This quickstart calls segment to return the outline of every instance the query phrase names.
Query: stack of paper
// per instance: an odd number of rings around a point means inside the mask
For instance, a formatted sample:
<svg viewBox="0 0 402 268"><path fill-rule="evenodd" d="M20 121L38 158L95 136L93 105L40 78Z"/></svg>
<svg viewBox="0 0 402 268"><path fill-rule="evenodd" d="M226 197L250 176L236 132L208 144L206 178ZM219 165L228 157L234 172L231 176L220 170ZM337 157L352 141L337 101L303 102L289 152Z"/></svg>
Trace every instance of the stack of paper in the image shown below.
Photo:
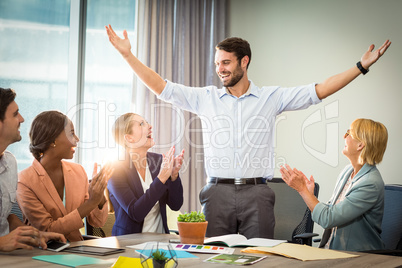
<svg viewBox="0 0 402 268"><path fill-rule="evenodd" d="M359 257L359 255L355 255L333 250L317 248L305 245L296 244L288 243L283 243L273 247L256 247L248 248L241 250L241 252L250 253L257 253L276 254L305 261L312 260L316 260L335 259L342 258Z"/></svg>

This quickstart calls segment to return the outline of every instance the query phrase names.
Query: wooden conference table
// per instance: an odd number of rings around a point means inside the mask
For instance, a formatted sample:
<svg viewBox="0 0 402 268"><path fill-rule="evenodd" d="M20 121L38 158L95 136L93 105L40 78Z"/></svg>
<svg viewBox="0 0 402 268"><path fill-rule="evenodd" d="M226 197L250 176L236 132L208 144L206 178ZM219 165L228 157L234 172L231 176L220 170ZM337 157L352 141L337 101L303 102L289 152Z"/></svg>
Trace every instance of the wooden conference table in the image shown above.
<svg viewBox="0 0 402 268"><path fill-rule="evenodd" d="M265 259L252 265L251 267L342 267L381 267L381 268L402 266L402 257L388 256L375 254L357 253L353 252L361 257L343 259L308 261L302 261L277 255L270 255ZM98 258L106 260L115 260L120 256L132 257L139 258L139 255L134 249L125 247L152 241L169 242L169 239L178 239L179 237L174 234L141 233L116 237L110 237L99 239L88 240L80 242L73 242L70 246L81 245L89 245L109 247L125 248L125 252L117 254L105 256L86 255L80 254L79 255ZM8 253L0 253L0 267L10 267L14 268L25 267L66 267L59 265L45 262L32 259L33 256L59 254L72 254L70 253L56 252L41 250L37 248L31 250L18 250ZM178 267L231 267L240 267L235 265L208 263L202 261L214 255L212 254L201 254L191 253L197 255L200 259L179 259ZM90 265L82 267L109 267L112 265ZM241 248L236 248L234 254L240 254ZM249 255L263 256L259 254L246 254Z"/></svg>

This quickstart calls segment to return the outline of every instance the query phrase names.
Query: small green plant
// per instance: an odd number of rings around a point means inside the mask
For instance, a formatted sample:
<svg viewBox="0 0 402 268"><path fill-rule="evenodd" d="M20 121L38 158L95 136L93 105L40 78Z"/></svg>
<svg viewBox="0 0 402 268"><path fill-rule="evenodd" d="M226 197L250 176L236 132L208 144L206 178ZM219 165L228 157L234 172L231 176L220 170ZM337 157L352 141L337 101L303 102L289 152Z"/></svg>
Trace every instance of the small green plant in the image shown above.
<svg viewBox="0 0 402 268"><path fill-rule="evenodd" d="M154 260L159 261L164 261L168 259L167 255L166 257L166 252L160 251L161 250L158 250L154 251L151 255Z"/></svg>
<svg viewBox="0 0 402 268"><path fill-rule="evenodd" d="M201 212L191 211L193 212L188 213L180 214L177 219L180 222L205 222L205 215Z"/></svg>

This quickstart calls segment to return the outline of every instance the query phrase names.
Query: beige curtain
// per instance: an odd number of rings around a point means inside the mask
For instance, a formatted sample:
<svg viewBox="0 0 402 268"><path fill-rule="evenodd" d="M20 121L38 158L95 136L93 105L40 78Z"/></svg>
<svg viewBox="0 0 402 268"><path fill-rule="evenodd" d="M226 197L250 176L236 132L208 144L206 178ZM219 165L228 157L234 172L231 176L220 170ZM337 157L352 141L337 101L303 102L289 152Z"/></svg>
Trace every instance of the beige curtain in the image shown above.
<svg viewBox="0 0 402 268"><path fill-rule="evenodd" d="M189 86L221 85L215 71L214 61L215 45L226 37L226 20L227 0L138 0L138 23L137 56L145 64L160 74L162 78ZM185 162L180 173L184 190L184 202L181 212L201 209L198 195L206 180L204 168L201 126L199 119L196 115L181 110L161 101L139 81L135 81L133 91L133 100L135 112L144 116L153 126L153 135L156 145L152 150L159 153L165 153L174 144L178 154L183 148L185 152Z"/></svg>

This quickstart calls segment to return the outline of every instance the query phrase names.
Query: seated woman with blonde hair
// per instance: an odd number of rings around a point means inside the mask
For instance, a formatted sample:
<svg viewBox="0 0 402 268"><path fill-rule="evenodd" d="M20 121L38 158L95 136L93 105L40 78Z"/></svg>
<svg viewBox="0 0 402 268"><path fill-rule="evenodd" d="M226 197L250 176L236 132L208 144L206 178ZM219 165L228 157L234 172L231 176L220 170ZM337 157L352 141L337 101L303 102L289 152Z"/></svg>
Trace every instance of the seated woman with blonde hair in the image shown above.
<svg viewBox="0 0 402 268"><path fill-rule="evenodd" d="M114 166L114 172L108 183L109 196L115 211L116 220L112 231L112 235L120 235L145 232L164 233L169 233L167 224L166 205L175 211L179 210L183 203L183 189L179 173L183 160L184 149L178 156L174 157L174 147L171 148L165 156L147 151L155 144L152 137L152 127L142 116L132 113L126 113L118 118L114 124L112 132L115 141L125 149L125 159L121 161L116 162Z"/></svg>
<svg viewBox="0 0 402 268"><path fill-rule="evenodd" d="M340 250L355 251L378 250L384 249L384 244L380 237L384 206L384 183L380 173L376 167L382 160L386 149L388 136L386 127L382 124L369 119L356 119L344 136L345 142L343 153L349 160L351 164L345 167L339 176L330 201L326 203L319 202L314 195L314 179L311 175L309 180L302 172L291 168L287 165L281 167L280 171L285 182L299 193L311 211L313 221L326 229L323 236L320 247Z"/></svg>
<svg viewBox="0 0 402 268"><path fill-rule="evenodd" d="M104 193L108 181L113 171L110 166L104 168L97 174L97 164L95 164L92 182L89 184L86 172L81 165L63 160L64 159L72 159L79 140L75 133L73 124L65 115L57 111L47 111L39 114L32 122L30 133L30 150L35 158L32 165L19 173L19 177L17 193L18 202L28 223L41 231L50 231L62 233L70 242L84 240L79 230L84 226L82 219L86 217L89 224L95 227L101 227L105 224L108 214L108 208Z"/></svg>

